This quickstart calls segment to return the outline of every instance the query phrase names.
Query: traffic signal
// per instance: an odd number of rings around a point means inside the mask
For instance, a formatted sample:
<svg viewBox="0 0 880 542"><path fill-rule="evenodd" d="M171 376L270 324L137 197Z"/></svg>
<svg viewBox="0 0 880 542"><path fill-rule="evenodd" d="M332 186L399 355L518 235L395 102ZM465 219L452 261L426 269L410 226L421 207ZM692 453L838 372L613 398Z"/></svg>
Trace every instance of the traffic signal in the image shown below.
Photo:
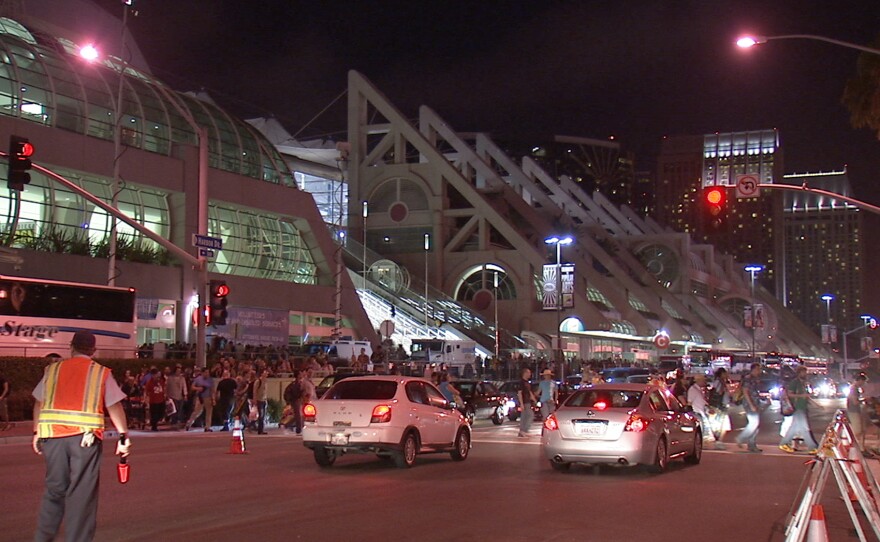
<svg viewBox="0 0 880 542"><path fill-rule="evenodd" d="M32 163L30 158L34 152L34 148L28 139L19 136L11 135L9 143L8 166L8 185L10 189L21 190L24 188L24 184L30 183L30 174L27 172L32 168Z"/></svg>
<svg viewBox="0 0 880 542"><path fill-rule="evenodd" d="M224 280L210 280L209 287L209 302L208 321L212 326L222 325L226 325L228 299L227 297L230 291L228 286Z"/></svg>
<svg viewBox="0 0 880 542"><path fill-rule="evenodd" d="M708 231L717 231L722 229L726 224L728 210L727 193L726 187L722 186L712 186L704 189L702 206L704 210L705 219L704 223Z"/></svg>

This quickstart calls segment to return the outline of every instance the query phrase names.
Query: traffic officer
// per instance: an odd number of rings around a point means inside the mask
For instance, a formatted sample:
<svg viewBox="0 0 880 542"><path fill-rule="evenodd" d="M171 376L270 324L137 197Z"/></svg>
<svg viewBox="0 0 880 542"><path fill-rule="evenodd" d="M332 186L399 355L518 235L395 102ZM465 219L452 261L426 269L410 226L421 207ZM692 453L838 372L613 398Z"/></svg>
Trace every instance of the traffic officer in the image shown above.
<svg viewBox="0 0 880 542"><path fill-rule="evenodd" d="M128 456L130 443L127 437L127 424L121 401L125 396L112 376L111 371L91 359L96 349L95 335L89 331L76 331L71 343L71 358L48 365L42 379L33 392L35 403L33 415L35 422L32 445L34 452L44 456L47 469L35 541L50 541L54 539L64 518L66 541L91 541L95 535L99 480L105 409L120 436L116 449L116 455Z"/></svg>

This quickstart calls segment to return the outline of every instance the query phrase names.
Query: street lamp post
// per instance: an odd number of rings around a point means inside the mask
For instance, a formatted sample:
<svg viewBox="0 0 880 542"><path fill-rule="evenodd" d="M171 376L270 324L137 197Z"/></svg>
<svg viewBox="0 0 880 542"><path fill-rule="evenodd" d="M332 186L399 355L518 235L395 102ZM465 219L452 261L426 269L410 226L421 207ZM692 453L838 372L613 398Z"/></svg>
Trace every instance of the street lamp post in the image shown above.
<svg viewBox="0 0 880 542"><path fill-rule="evenodd" d="M425 232L424 237L425 265L425 323L426 329L428 326L428 269L429 261L430 239L430 234Z"/></svg>
<svg viewBox="0 0 880 542"><path fill-rule="evenodd" d="M556 247L556 307L557 322L556 331L556 350L554 356L560 367L561 378L564 378L564 356L561 343L561 320L562 298L561 258L561 246L570 244L575 240L570 236L560 238L555 236L545 239L545 244L554 244Z"/></svg>
<svg viewBox="0 0 880 542"><path fill-rule="evenodd" d="M744 270L750 273L750 287L751 319L751 362L754 363L756 350L756 318L755 295L755 275L763 270L763 266L759 265L747 265Z"/></svg>
<svg viewBox="0 0 880 542"><path fill-rule="evenodd" d="M834 296L830 294L823 294L821 297L822 300L825 301L826 307L826 324L831 325L831 318L830 303L834 298Z"/></svg>
<svg viewBox="0 0 880 542"><path fill-rule="evenodd" d="M790 39L803 39L826 42L840 46L865 52L876 55L880 55L880 49L873 48L818 35L802 34L794 34L790 35L768 36L758 36L748 35L739 37L735 43L741 48L750 48L757 45L766 43L771 40Z"/></svg>
<svg viewBox="0 0 880 542"><path fill-rule="evenodd" d="M363 199L362 204L363 232L362 263L362 273L363 287L366 288L367 274L367 259L366 255L367 245L367 228L368 206L368 201Z"/></svg>
<svg viewBox="0 0 880 542"><path fill-rule="evenodd" d="M493 280L494 287L493 291L494 295L494 308L495 330L495 342L494 355L496 362L499 360L500 334L498 316L498 294L499 278L498 273L496 270L494 273L494 282Z"/></svg>

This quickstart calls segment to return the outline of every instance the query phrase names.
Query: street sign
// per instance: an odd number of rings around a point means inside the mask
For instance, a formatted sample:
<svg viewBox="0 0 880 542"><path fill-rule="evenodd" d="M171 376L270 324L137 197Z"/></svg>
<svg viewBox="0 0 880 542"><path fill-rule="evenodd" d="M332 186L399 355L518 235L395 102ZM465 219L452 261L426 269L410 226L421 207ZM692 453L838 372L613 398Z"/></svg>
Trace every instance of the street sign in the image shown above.
<svg viewBox="0 0 880 542"><path fill-rule="evenodd" d="M670 338L665 334L659 333L653 338L653 342L656 348L660 350L666 350L670 345Z"/></svg>
<svg viewBox="0 0 880 542"><path fill-rule="evenodd" d="M385 337L389 337L393 334L395 330L395 326L393 321L389 320L385 320L380 323L380 330L381 334Z"/></svg>
<svg viewBox="0 0 880 542"><path fill-rule="evenodd" d="M205 249L220 250L222 249L222 240L219 238L199 235L197 234L193 234L192 239L192 246L201 248Z"/></svg>
<svg viewBox="0 0 880 542"><path fill-rule="evenodd" d="M757 175L752 174L736 175L736 194L737 198L742 198L755 197L758 193L759 189L758 186L760 182Z"/></svg>
<svg viewBox="0 0 880 542"><path fill-rule="evenodd" d="M214 256L215 254L213 250L202 248L199 249L199 254L200 256L209 258Z"/></svg>

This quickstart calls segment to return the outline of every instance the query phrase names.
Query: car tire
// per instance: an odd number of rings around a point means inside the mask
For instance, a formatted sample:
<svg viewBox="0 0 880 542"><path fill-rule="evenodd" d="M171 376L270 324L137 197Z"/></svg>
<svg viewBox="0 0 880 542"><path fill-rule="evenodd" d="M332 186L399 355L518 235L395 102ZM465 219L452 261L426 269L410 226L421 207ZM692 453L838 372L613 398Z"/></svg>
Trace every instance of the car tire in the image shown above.
<svg viewBox="0 0 880 542"><path fill-rule="evenodd" d="M337 455L334 451L330 450L323 446L317 446L313 449L315 461L320 467L327 468L331 467L337 458Z"/></svg>
<svg viewBox="0 0 880 542"><path fill-rule="evenodd" d="M692 451L689 455L685 457L684 461L689 464L696 465L700 463L701 461L703 446L703 439L702 435L700 431L696 431L694 439L694 446Z"/></svg>
<svg viewBox="0 0 880 542"><path fill-rule="evenodd" d="M409 468L413 466L418 452L418 440L414 432L410 430L404 437L401 446L401 450L394 454L394 459L395 465L399 468Z"/></svg>
<svg viewBox="0 0 880 542"><path fill-rule="evenodd" d="M494 425L502 425L504 421L505 417L502 406L498 406L495 411L491 419Z"/></svg>
<svg viewBox="0 0 880 542"><path fill-rule="evenodd" d="M454 447L450 454L453 460L458 461L462 461L466 459L469 454L470 446L470 432L463 428L460 428L456 436L454 443Z"/></svg>
<svg viewBox="0 0 880 542"><path fill-rule="evenodd" d="M550 465L553 470L559 472L566 472L570 470L571 464L563 462L549 461Z"/></svg>
<svg viewBox="0 0 880 542"><path fill-rule="evenodd" d="M656 474L663 473L667 468L669 460L667 444L665 438L662 437L658 439L655 451L653 463L647 466L648 472Z"/></svg>

